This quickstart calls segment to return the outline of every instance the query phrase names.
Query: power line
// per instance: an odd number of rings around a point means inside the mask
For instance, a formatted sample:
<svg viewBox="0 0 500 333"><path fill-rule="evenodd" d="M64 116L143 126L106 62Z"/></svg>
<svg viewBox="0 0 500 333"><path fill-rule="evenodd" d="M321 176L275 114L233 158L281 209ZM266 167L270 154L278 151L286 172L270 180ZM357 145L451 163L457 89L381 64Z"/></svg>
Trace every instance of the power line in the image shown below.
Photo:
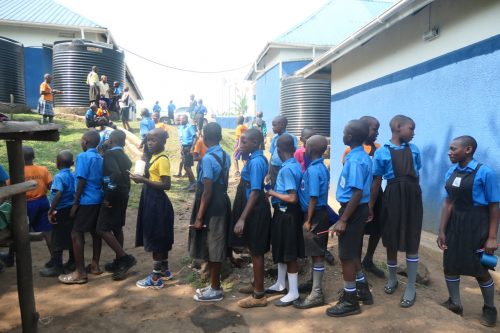
<svg viewBox="0 0 500 333"><path fill-rule="evenodd" d="M213 71L204 71L188 69L172 66L160 63L156 61L145 57L129 50L121 46L120 47L120 48L131 54L132 54L144 60L162 67L179 71L201 74L216 74L230 72L237 71L250 66L253 63L249 63L245 65L235 68L225 70Z"/></svg>

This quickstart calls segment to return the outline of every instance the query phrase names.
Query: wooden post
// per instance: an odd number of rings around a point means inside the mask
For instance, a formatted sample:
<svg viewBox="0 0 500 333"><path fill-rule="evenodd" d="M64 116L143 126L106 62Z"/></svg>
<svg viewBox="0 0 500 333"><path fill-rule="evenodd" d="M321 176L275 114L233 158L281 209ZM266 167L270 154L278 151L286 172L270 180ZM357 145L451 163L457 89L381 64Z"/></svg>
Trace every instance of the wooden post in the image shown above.
<svg viewBox="0 0 500 333"><path fill-rule="evenodd" d="M12 230L16 257L18 294L22 323L23 333L37 333L38 314L36 311L34 294L33 289L32 264L31 251L29 237L29 226L27 222L27 218L26 197L25 192L12 196ZM10 180L11 184L15 184L24 182L24 162L21 139L13 141L7 141L7 149L9 161Z"/></svg>

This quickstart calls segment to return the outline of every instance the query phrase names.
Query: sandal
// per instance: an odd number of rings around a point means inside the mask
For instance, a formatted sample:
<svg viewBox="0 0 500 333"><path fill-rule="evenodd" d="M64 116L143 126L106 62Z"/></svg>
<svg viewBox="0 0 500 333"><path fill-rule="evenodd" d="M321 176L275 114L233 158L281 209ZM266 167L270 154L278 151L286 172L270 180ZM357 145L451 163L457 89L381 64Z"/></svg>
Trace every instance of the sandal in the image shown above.
<svg viewBox="0 0 500 333"><path fill-rule="evenodd" d="M401 298L400 305L402 308L409 308L414 305L414 304L416 300L417 295L415 294L414 298L411 300L404 299L404 296Z"/></svg>
<svg viewBox="0 0 500 333"><path fill-rule="evenodd" d="M75 273L72 273L64 275L59 275L58 279L61 283L66 284L84 284L88 282L88 278L86 277L82 278L78 278L76 274Z"/></svg>
<svg viewBox="0 0 500 333"><path fill-rule="evenodd" d="M397 283L393 286L392 287L387 285L387 283L384 287L384 292L387 294L393 294L396 290L398 287L398 282L395 282Z"/></svg>
<svg viewBox="0 0 500 333"><path fill-rule="evenodd" d="M103 271L101 270L99 266L97 268L91 264L90 264L86 266L86 272L95 275L99 275L103 274Z"/></svg>

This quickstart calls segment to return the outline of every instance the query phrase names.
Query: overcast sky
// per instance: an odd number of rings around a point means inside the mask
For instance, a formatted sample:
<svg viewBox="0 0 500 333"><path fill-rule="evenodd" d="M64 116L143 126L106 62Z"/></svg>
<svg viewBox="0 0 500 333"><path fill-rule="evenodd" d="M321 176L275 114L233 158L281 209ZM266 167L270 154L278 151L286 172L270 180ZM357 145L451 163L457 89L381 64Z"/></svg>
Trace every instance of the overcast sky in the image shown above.
<svg viewBox="0 0 500 333"><path fill-rule="evenodd" d="M118 44L124 48L161 63L187 69L203 71L216 71L236 68L247 65L244 69L235 72L220 74L195 74L167 69L144 61L131 54L126 54L126 60L148 104L158 99L165 108L171 98L178 107L187 105L191 93L204 100L204 104L214 111L228 108L227 96L231 86L226 83L242 80L253 62L268 42L285 32L311 15L325 4L328 0L246 0L180 0L158 1L148 0L120 2L116 1L88 0L56 0L60 3L87 18L109 29Z"/></svg>

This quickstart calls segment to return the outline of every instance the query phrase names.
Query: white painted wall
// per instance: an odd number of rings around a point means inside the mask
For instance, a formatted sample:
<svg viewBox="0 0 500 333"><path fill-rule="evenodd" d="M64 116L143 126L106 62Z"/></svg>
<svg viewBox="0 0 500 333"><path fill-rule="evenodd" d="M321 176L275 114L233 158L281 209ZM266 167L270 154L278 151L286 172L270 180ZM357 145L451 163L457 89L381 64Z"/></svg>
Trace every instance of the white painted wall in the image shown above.
<svg viewBox="0 0 500 333"><path fill-rule="evenodd" d="M500 33L500 0L437 0L418 13L405 19L382 33L367 43L332 64L332 95L337 93L434 58L452 51L496 35ZM422 40L422 36L429 28L429 27L439 26L440 35L437 39L427 42Z"/></svg>

